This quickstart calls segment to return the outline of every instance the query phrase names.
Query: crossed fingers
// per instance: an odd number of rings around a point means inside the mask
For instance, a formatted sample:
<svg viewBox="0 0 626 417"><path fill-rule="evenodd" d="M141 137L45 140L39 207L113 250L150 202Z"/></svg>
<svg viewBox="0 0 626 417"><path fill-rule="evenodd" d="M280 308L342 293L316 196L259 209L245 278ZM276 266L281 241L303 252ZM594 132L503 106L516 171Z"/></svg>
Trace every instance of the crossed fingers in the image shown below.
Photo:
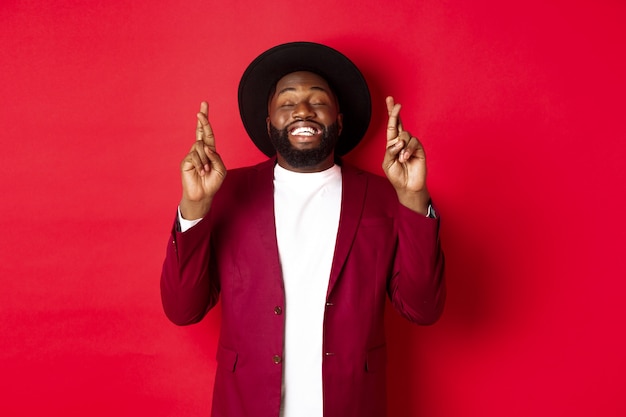
<svg viewBox="0 0 626 417"><path fill-rule="evenodd" d="M404 130L402 124L399 114L402 106L398 103L395 103L393 97L387 97L386 101L389 118L387 125L387 150L402 163L408 161L413 154L422 147L419 141L407 131Z"/></svg>
<svg viewBox="0 0 626 417"><path fill-rule="evenodd" d="M190 160L194 167L201 176L208 173L211 167L210 153L216 153L215 138L212 129L208 119L208 103L204 101L200 105L200 110L197 114L196 141L192 146L189 155Z"/></svg>
<svg viewBox="0 0 626 417"><path fill-rule="evenodd" d="M196 140L199 141L208 146L215 152L215 138L210 124L208 118L208 103L204 101L201 104L200 111L197 115L197 119Z"/></svg>

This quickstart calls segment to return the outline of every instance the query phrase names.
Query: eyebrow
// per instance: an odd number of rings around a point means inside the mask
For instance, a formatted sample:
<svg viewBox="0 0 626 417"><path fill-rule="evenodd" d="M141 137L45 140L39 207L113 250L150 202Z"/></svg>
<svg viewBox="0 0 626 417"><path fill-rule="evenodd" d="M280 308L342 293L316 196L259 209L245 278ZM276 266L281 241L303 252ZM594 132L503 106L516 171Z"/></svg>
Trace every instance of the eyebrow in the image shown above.
<svg viewBox="0 0 626 417"><path fill-rule="evenodd" d="M312 86L308 89L311 90L320 91L325 93L329 95L331 94L328 89L324 88L320 86ZM282 89L275 94L275 96L279 96L284 93L293 91L297 91L295 87L287 87L283 89Z"/></svg>

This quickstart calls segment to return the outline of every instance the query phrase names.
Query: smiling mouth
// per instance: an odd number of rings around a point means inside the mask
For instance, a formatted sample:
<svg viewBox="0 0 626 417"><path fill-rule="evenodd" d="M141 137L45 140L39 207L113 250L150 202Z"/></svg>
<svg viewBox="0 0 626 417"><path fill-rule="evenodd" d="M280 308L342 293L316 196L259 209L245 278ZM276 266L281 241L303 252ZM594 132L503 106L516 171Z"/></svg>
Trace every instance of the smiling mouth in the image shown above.
<svg viewBox="0 0 626 417"><path fill-rule="evenodd" d="M304 127L296 127L290 130L289 129L289 134L293 136L299 136L310 137L321 134L321 129L310 126L306 126Z"/></svg>

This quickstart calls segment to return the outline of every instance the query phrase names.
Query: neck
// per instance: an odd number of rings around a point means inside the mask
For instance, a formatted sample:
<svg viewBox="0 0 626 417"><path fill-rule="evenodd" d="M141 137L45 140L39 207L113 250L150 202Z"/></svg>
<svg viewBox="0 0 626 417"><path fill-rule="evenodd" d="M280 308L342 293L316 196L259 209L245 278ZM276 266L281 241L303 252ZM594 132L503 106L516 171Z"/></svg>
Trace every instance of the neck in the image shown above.
<svg viewBox="0 0 626 417"><path fill-rule="evenodd" d="M327 158L320 162L316 164L304 166L299 166L295 167L291 165L279 154L277 154L277 163L283 168L290 171L303 173L320 172L330 168L334 165L334 153L331 153Z"/></svg>

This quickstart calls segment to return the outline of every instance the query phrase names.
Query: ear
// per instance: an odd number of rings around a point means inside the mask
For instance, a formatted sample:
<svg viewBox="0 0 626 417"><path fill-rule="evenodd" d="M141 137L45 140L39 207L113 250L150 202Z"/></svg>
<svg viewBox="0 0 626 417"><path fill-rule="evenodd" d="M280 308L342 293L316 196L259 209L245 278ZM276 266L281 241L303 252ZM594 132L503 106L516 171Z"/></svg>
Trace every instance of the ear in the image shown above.
<svg viewBox="0 0 626 417"><path fill-rule="evenodd" d="M343 114L341 113L340 112L337 116L338 131L338 135L340 136L343 128Z"/></svg>
<svg viewBox="0 0 626 417"><path fill-rule="evenodd" d="M270 118L271 117L267 116L266 121L266 128L268 135L269 137L270 135Z"/></svg>

